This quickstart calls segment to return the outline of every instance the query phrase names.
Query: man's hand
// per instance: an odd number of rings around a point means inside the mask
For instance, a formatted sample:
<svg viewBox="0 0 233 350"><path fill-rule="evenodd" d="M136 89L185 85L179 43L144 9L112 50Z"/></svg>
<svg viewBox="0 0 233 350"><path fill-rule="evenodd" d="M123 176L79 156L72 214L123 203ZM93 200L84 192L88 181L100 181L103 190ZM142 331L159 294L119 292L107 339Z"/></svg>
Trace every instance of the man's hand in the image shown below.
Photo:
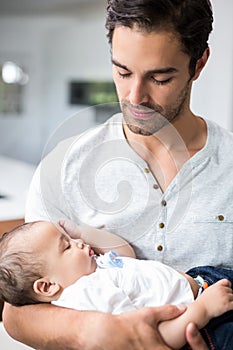
<svg viewBox="0 0 233 350"><path fill-rule="evenodd" d="M208 350L208 348L201 336L201 335L194 323L190 323L187 327L186 330L186 338L192 350Z"/></svg>
<svg viewBox="0 0 233 350"><path fill-rule="evenodd" d="M94 317L91 323L87 324L87 328L83 330L82 335L79 339L82 349L89 350L105 349L112 350L124 349L131 350L140 350L144 349L151 350L172 350L164 342L158 330L158 324L162 321L168 320L177 317L183 313L184 309L180 309L172 305L165 305L167 306L157 307L143 308L139 310L125 313L119 315L101 314L94 321Z"/></svg>
<svg viewBox="0 0 233 350"><path fill-rule="evenodd" d="M144 349L149 350L171 350L171 348L165 344L158 330L158 324L163 321L169 320L180 316L185 310L185 308L178 308L172 305L165 305L167 306L157 307L143 308L139 310L125 313L115 316L107 314L100 314L102 315L95 320L98 324L91 322L91 328L87 324L87 333L94 335L88 338L88 343L86 337L82 340L80 337L81 344L81 348L87 350L98 350L102 349L115 350L121 349L134 350L140 350ZM189 324L186 331L186 336L192 350L208 350L206 345L199 332L194 324ZM86 332L82 332L83 336Z"/></svg>
<svg viewBox="0 0 233 350"><path fill-rule="evenodd" d="M162 321L168 320L177 317L182 314L183 310L171 305L151 308L143 308L139 310L126 313L119 315L114 315L97 312L87 311L77 311L69 309L65 309L47 304L36 305L21 307L20 308L6 305L4 315L4 325L11 336L18 340L23 342L36 349L57 350L67 349L68 350L104 350L102 349L115 350L123 349L132 350L171 350L164 342L159 333L158 328L158 324ZM193 325L188 325L186 333L187 339L193 350L208 350L199 333Z"/></svg>

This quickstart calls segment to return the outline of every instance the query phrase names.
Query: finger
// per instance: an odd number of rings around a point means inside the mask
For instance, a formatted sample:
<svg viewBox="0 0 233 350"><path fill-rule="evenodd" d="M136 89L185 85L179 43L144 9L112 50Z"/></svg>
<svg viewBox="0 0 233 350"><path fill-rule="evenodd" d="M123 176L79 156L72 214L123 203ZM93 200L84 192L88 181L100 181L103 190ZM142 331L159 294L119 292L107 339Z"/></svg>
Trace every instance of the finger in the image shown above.
<svg viewBox="0 0 233 350"><path fill-rule="evenodd" d="M176 305L166 305L159 307L151 308L152 311L151 316L156 324L162 321L170 320L179 316L186 310L186 306L184 305L174 306Z"/></svg>
<svg viewBox="0 0 233 350"><path fill-rule="evenodd" d="M65 230L71 228L73 228L74 224L71 220L67 219L60 219L58 222L59 226L60 226Z"/></svg>
<svg viewBox="0 0 233 350"><path fill-rule="evenodd" d="M216 282L216 284L222 285L228 287L232 288L231 287L231 282L227 279L222 279Z"/></svg>
<svg viewBox="0 0 233 350"><path fill-rule="evenodd" d="M192 350L208 350L208 348L202 337L195 324L193 323L191 323L187 326L186 331L186 339L190 346Z"/></svg>
<svg viewBox="0 0 233 350"><path fill-rule="evenodd" d="M78 225L74 222L68 219L60 219L58 222L59 226L69 235L74 238L79 238L81 232L80 231Z"/></svg>

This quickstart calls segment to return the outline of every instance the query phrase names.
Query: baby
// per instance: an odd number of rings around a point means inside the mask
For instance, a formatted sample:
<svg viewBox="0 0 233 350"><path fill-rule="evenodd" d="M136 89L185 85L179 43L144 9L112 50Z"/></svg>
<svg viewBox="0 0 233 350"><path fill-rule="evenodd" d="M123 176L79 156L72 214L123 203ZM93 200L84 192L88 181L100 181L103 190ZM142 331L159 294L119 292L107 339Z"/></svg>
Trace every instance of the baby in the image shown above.
<svg viewBox="0 0 233 350"><path fill-rule="evenodd" d="M202 276L198 275L192 278L195 269L191 270L190 274L181 273L164 264L154 261L138 260L129 256L134 256L132 248L119 238L113 239L115 252L110 252L97 256L95 251L81 240L74 240L58 225L43 221L25 224L4 235L0 241L0 298L14 305L21 305L46 302L65 307L74 308L80 310L95 310L117 314L146 306L158 306L166 304L187 304L187 310L178 318L161 323L159 327L162 336L167 344L174 349L180 349L185 343L185 330L188 323L193 322L201 329L213 318L217 317L233 309L233 296L231 286L233 279L233 273L229 270L210 267L197 268L199 272L216 271L231 280L223 279L208 287ZM83 229L82 234L89 242L94 244L102 234L107 239L115 236L104 231L92 229ZM100 250L94 249L103 254L107 249ZM77 227L77 236L79 236L79 231Z"/></svg>

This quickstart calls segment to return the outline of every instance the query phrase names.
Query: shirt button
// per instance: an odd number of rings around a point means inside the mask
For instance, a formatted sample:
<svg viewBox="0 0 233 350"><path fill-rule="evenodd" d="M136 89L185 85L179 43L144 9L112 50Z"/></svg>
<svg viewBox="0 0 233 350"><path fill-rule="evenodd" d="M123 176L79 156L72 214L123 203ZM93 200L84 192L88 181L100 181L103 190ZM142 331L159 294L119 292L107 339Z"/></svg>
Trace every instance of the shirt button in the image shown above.
<svg viewBox="0 0 233 350"><path fill-rule="evenodd" d="M154 189L158 189L160 187L156 184L154 184L153 187Z"/></svg>
<svg viewBox="0 0 233 350"><path fill-rule="evenodd" d="M224 216L222 215L218 215L218 220L220 221L224 221Z"/></svg>
<svg viewBox="0 0 233 350"><path fill-rule="evenodd" d="M145 168L144 171L146 173L150 173L150 172L149 168Z"/></svg>
<svg viewBox="0 0 233 350"><path fill-rule="evenodd" d="M163 250L163 246L162 245L158 245L157 248L157 250L161 252Z"/></svg>
<svg viewBox="0 0 233 350"><path fill-rule="evenodd" d="M159 223L159 226L161 229L164 228L165 224L164 226L164 223Z"/></svg>
<svg viewBox="0 0 233 350"><path fill-rule="evenodd" d="M168 203L164 200L163 199L161 203L162 205L163 206L165 207L167 204Z"/></svg>

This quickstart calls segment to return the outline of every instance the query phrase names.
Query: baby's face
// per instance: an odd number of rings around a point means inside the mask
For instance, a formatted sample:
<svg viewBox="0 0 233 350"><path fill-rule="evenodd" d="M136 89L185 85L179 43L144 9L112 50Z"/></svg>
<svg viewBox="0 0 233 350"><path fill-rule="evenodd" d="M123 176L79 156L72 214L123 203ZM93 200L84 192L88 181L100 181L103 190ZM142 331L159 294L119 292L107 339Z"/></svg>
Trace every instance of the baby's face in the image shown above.
<svg viewBox="0 0 233 350"><path fill-rule="evenodd" d="M64 288L73 283L79 278L85 275L88 275L92 273L96 270L96 262L94 258L94 253L90 246L79 241L74 241L65 233L60 231L54 224L47 222L43 222L33 227L33 233L31 233L31 243L33 246L33 250L40 254L45 263L45 273L51 282L55 282L59 284Z"/></svg>

